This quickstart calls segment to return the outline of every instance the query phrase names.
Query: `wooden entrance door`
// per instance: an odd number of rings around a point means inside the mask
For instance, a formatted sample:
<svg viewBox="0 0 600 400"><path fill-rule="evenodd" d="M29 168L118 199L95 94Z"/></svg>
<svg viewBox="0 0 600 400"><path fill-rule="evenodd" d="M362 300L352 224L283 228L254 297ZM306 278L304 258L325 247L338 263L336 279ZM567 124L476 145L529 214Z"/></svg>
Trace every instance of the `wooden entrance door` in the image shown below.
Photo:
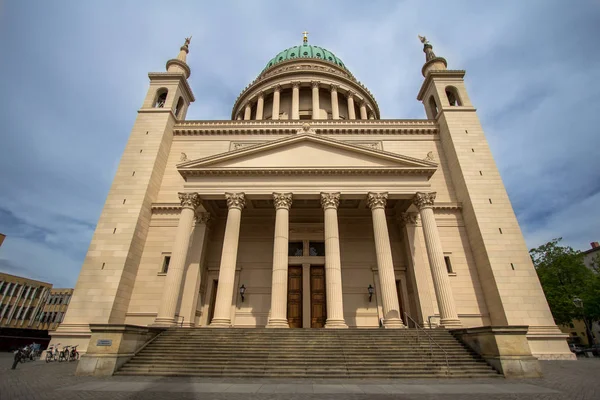
<svg viewBox="0 0 600 400"><path fill-rule="evenodd" d="M325 324L327 316L326 313L326 303L325 280L325 273L324 266L310 266L310 272L311 320L311 328L323 328Z"/></svg>
<svg viewBox="0 0 600 400"><path fill-rule="evenodd" d="M289 266L288 271L288 288L287 311L287 317L290 328L302 328L302 307L303 303L302 298L302 266Z"/></svg>

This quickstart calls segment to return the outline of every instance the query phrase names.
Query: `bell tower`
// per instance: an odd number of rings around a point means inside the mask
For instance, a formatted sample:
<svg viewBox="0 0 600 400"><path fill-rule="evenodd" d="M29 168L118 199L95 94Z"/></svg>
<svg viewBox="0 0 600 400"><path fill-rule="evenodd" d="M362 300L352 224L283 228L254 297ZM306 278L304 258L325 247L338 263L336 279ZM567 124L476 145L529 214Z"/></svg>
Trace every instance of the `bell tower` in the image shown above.
<svg viewBox="0 0 600 400"><path fill-rule="evenodd" d="M566 341L554 321L532 262L515 214L494 160L477 114L468 96L464 80L465 70L448 70L446 60L435 55L432 45L424 37L420 37L426 57L422 70L424 81L416 98L423 103L428 119L438 121L440 141L448 163L458 202L462 204L462 215L481 283L489 315L490 324L494 326L519 325L529 325L528 337L532 353L565 352Z"/></svg>
<svg viewBox="0 0 600 400"><path fill-rule="evenodd" d="M53 341L80 345L80 349L85 351L90 335L89 324L124 324L138 268L148 232L151 213L151 204L156 200L164 172L173 137L173 128L177 121L184 119L190 103L195 100L187 80L190 75L190 69L186 62L191 37L187 38L177 57L166 62L166 72L149 73L150 85L131 132L91 242L64 321L52 335Z"/></svg>

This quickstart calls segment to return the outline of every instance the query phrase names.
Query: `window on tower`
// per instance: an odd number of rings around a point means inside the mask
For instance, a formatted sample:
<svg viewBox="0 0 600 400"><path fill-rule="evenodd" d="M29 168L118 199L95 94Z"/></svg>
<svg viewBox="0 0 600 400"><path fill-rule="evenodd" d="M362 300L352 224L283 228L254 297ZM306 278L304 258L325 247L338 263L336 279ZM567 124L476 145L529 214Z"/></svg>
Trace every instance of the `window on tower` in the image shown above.
<svg viewBox="0 0 600 400"><path fill-rule="evenodd" d="M429 104L430 110L432 115L431 116L432 119L436 117L438 113L438 107L435 99L433 95L429 97Z"/></svg>
<svg viewBox="0 0 600 400"><path fill-rule="evenodd" d="M176 106L175 113L176 116L179 120L181 117L181 110L182 112L184 102L182 97L179 97L179 99Z"/></svg>
<svg viewBox="0 0 600 400"><path fill-rule="evenodd" d="M458 92L456 88L452 86L448 86L445 90L446 95L450 106L462 106Z"/></svg>
<svg viewBox="0 0 600 400"><path fill-rule="evenodd" d="M168 91L166 88L162 88L157 91L157 93L156 98L153 107L156 108L163 108L165 105L167 97Z"/></svg>

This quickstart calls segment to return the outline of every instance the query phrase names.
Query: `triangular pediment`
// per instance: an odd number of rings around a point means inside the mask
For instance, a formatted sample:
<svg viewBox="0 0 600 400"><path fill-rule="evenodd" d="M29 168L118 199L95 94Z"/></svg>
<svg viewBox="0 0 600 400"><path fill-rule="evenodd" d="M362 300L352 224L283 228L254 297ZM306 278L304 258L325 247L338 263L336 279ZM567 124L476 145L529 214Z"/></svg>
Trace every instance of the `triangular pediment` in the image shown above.
<svg viewBox="0 0 600 400"><path fill-rule="evenodd" d="M301 134L296 136L273 141L237 150L179 164L178 169L182 175L197 171L263 171L295 171L310 170L314 171L357 170L405 170L432 174L436 169L437 165L433 162L368 148L310 134Z"/></svg>

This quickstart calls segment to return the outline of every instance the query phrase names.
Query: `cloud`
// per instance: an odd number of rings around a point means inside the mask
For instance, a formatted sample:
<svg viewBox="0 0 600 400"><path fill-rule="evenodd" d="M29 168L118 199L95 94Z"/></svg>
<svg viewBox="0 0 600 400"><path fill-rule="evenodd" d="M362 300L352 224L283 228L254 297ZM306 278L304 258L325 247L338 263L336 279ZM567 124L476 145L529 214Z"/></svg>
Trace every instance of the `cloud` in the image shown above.
<svg viewBox="0 0 600 400"><path fill-rule="evenodd" d="M435 53L446 58L451 69L466 69L466 84L530 248L560 235L574 248L587 249L589 241L598 240L599 220L592 217L598 204L600 158L595 155L597 111L600 107L600 86L594 78L600 67L600 53L594 49L600 10L593 1L580 1L577 6L560 1L442 2L416 3L378 0L373 2L308 0L300 3L257 1L216 3L178 2L176 6L165 2L111 2L93 3L5 2L0 17L0 35L2 94L0 98L0 231L9 235L0 250L0 269L42 278L64 286L73 286L135 118L148 87L148 71L164 71L165 61L175 56L184 37L193 35L188 62L192 69L190 84L197 99L188 112L188 119L229 119L234 100L276 53L301 41L300 31L309 30L310 42L332 50L375 95L383 118L426 118L422 105L415 99L423 79L420 72L424 57L416 34L424 34L433 42Z"/></svg>

